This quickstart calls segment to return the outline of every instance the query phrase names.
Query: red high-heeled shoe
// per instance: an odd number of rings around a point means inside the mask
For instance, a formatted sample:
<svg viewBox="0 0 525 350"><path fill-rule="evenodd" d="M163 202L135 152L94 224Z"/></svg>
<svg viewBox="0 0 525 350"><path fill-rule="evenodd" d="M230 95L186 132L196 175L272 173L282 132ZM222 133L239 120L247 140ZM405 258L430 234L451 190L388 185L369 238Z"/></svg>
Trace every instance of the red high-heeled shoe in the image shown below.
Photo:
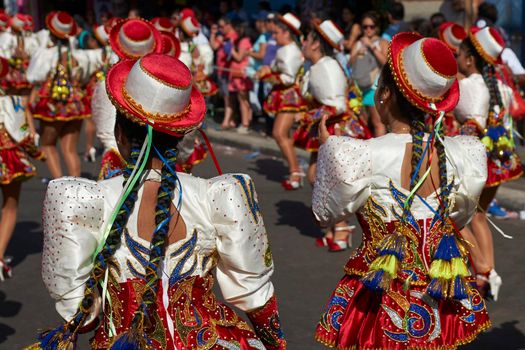
<svg viewBox="0 0 525 350"><path fill-rule="evenodd" d="M283 181L281 183L284 189L288 191L291 190L296 190L303 187L305 174L301 172L292 172L288 178ZM291 180L292 177L297 177L300 179L298 180Z"/></svg>
<svg viewBox="0 0 525 350"><path fill-rule="evenodd" d="M334 232L338 232L345 231L349 231L349 234L346 240L340 240L332 239L332 240L328 242L328 250L331 252L341 252L346 250L352 247L352 237L355 226L351 226L339 227L335 227Z"/></svg>

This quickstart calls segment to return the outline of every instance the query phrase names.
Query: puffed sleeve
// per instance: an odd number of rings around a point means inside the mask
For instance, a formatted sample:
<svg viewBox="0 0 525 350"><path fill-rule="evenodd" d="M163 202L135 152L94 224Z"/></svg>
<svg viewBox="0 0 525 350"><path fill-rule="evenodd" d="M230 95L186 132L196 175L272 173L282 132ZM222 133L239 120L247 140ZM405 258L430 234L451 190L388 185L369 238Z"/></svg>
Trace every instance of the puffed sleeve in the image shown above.
<svg viewBox="0 0 525 350"><path fill-rule="evenodd" d="M102 143L105 151L113 148L117 148L114 132L116 116L116 109L111 102L107 94L105 83L105 81L100 81L96 84L91 101L92 117L96 127L96 134Z"/></svg>
<svg viewBox="0 0 525 350"><path fill-rule="evenodd" d="M300 50L294 42L278 49L276 55L275 59L272 64L272 72L262 77L261 80L274 84L293 85L296 81L297 76L304 62L304 58Z"/></svg>
<svg viewBox="0 0 525 350"><path fill-rule="evenodd" d="M328 138L327 142L321 146L319 152L316 179L313 192L312 205L313 213L322 226L332 225L354 213L363 205L371 193L370 183L371 167L371 157L367 141L346 137L333 136Z"/></svg>
<svg viewBox="0 0 525 350"><path fill-rule="evenodd" d="M217 279L224 297L229 302L244 311L251 310L263 306L273 295L274 289L270 279L273 272L273 264L266 231L260 211L253 182L248 175L227 175L214 178L209 190L211 199L212 220L217 232L217 248L219 255L219 259L217 271Z"/></svg>
<svg viewBox="0 0 525 350"><path fill-rule="evenodd" d="M52 48L40 47L31 58L29 65L26 72L27 80L31 83L39 83L44 82L52 68L55 67L58 59L58 52L56 48Z"/></svg>
<svg viewBox="0 0 525 350"><path fill-rule="evenodd" d="M485 127L488 114L490 95L482 77L478 74L461 80L459 82L460 94L460 98L456 107L454 113L459 122L463 123L470 119L474 120L479 124L481 128Z"/></svg>
<svg viewBox="0 0 525 350"><path fill-rule="evenodd" d="M88 278L93 266L92 257L100 240L104 217L104 195L102 189L96 182L81 178L65 177L50 182L45 197L43 212L44 241L42 259L42 273L43 281L52 298L56 300L56 311L66 320L70 320L75 314L84 293L84 285ZM98 314L96 306L86 324L90 322Z"/></svg>
<svg viewBox="0 0 525 350"><path fill-rule="evenodd" d="M91 49L85 50L81 49L77 49L73 51L73 55L78 64L77 68L81 71L80 80L81 82L86 83L94 73L102 67L103 63L103 58L102 60L103 53L102 49Z"/></svg>
<svg viewBox="0 0 525 350"><path fill-rule="evenodd" d="M455 191L454 202L451 212L451 216L459 228L464 227L471 219L475 212L479 197L485 185L487 177L487 163L486 148L476 136L457 136L451 139L446 138L445 148L453 151L452 155L456 155L454 160L455 164L458 168L458 174L454 174L459 178L459 185Z"/></svg>

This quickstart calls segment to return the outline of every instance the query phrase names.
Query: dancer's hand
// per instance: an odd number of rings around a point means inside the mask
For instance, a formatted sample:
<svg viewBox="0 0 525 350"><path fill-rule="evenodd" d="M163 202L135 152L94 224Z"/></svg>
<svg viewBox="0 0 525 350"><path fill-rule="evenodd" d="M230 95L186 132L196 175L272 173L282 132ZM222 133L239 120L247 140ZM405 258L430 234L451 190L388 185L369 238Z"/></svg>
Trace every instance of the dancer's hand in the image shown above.
<svg viewBox="0 0 525 350"><path fill-rule="evenodd" d="M319 141L320 145L324 144L327 140L330 135L327 129L326 124L328 117L327 115L324 115L319 123L318 129Z"/></svg>

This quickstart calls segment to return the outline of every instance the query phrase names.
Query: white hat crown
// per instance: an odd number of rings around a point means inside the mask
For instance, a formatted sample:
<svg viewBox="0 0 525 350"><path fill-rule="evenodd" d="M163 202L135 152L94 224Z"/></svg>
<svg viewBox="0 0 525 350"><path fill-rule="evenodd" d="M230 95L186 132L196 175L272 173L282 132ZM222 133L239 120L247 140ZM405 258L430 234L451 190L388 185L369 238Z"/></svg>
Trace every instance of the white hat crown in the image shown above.
<svg viewBox="0 0 525 350"><path fill-rule="evenodd" d="M320 24L318 28L321 33L325 39L329 41L332 46L336 48L340 47L340 45L344 38L344 34L342 32L332 20L325 20Z"/></svg>
<svg viewBox="0 0 525 350"><path fill-rule="evenodd" d="M145 112L144 115L155 115L157 120L159 117L169 118L185 111L189 108L192 89L191 78L191 74L188 69L184 66L187 72L179 75L178 79L187 80L187 84L182 84L178 86L171 84L149 71L143 66L141 57L133 66L127 77L124 87L124 95L126 99L131 105L138 106L141 112Z"/></svg>
<svg viewBox="0 0 525 350"><path fill-rule="evenodd" d="M410 86L416 94L425 99L434 102L440 101L453 84L456 79L455 75L447 75L438 71L428 60L424 51L424 44L427 38L421 38L408 46L401 52L400 63L400 67L403 73L402 79Z"/></svg>

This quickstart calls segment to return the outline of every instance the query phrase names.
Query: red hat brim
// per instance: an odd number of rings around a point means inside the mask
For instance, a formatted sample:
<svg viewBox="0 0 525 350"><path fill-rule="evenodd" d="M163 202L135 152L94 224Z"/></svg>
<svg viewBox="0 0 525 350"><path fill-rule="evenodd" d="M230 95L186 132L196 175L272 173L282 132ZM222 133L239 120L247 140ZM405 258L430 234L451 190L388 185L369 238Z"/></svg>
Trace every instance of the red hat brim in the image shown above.
<svg viewBox="0 0 525 350"><path fill-rule="evenodd" d="M449 90L445 94L442 100L433 103L437 109L433 109L428 101L422 98L413 91L413 87L409 86L403 77L406 75L400 65L400 55L406 47L420 39L423 38L419 33L403 32L394 36L390 42L388 59L390 68L398 87L402 93L409 102L425 112L433 114L439 111L449 112L454 109L458 102L460 94L459 93L459 85L456 78Z"/></svg>
<svg viewBox="0 0 525 350"><path fill-rule="evenodd" d="M149 124L155 130L176 136L181 136L194 129L203 121L206 110L206 104L203 96L197 88L193 85L191 89L190 103L190 107L184 116L173 122L168 123L157 121L153 122L133 109L124 98L123 91L128 75L136 61L134 60L124 60L114 65L107 74L106 81L106 88L110 99L119 111L126 115L126 117L133 121L142 125Z"/></svg>
<svg viewBox="0 0 525 350"><path fill-rule="evenodd" d="M172 46L175 52L174 51L173 57L178 58L179 58L181 51L181 47L179 39L175 36L175 34L169 31L161 31L161 36L164 36L170 40L172 44Z"/></svg>
<svg viewBox="0 0 525 350"><path fill-rule="evenodd" d="M57 30L53 26L51 22L52 19L54 15L56 15L57 11L51 11L45 18L45 22L46 26L50 31L51 33L60 39L66 39L70 37L75 36L77 32L77 24L75 20L73 19L72 27L69 33L65 33Z"/></svg>
<svg viewBox="0 0 525 350"><path fill-rule="evenodd" d="M156 29L152 23L146 20L142 19L119 19L113 26L109 34L109 40L111 47L115 53L122 59L137 59L144 55L136 56L125 51L120 43L119 38L119 32L123 25L129 21L140 21L146 24L151 30L153 34L154 38L155 46L152 52L149 52L145 54L154 53L162 53L162 40L160 32Z"/></svg>
<svg viewBox="0 0 525 350"><path fill-rule="evenodd" d="M8 74L9 70L9 64L8 60L2 57L0 57L0 79L2 79Z"/></svg>

